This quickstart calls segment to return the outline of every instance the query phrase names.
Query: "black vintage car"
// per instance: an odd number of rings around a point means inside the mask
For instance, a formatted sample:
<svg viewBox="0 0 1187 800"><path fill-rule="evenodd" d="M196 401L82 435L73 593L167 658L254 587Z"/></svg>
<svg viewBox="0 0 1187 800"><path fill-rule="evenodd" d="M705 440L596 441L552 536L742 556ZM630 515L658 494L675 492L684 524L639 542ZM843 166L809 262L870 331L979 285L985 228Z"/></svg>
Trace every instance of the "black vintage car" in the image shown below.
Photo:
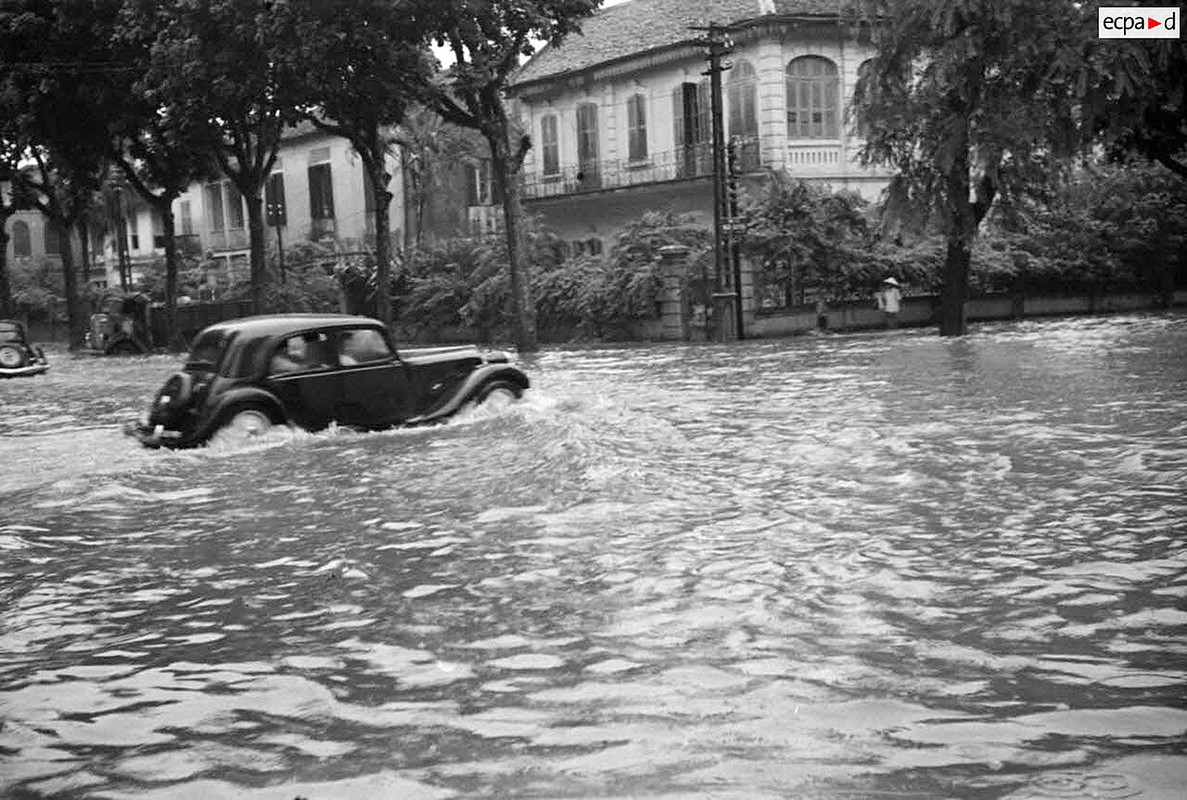
<svg viewBox="0 0 1187 800"><path fill-rule="evenodd" d="M182 370L169 377L140 422L125 429L147 447L194 447L216 439L233 444L260 436L274 426L287 425L315 431L331 425L368 430L424 424L445 420L467 404L518 399L529 386L529 379L502 354L484 356L474 347L455 347L398 353L385 326L377 320L356 316L321 314L257 316L215 324L198 333Z"/></svg>
<svg viewBox="0 0 1187 800"><path fill-rule="evenodd" d="M41 348L33 346L29 341L25 327L19 320L0 320L0 378L28 376L46 372L49 366Z"/></svg>

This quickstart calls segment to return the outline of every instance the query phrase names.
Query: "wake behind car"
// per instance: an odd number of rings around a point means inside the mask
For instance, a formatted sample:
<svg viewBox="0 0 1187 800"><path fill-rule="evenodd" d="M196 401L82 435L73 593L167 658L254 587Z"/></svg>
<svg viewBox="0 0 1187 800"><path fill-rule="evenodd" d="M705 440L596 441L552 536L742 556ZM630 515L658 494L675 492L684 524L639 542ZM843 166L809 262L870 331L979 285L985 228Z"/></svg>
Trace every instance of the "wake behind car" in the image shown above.
<svg viewBox="0 0 1187 800"><path fill-rule="evenodd" d="M335 423L343 427L370 430L442 422L468 404L519 399L530 384L528 377L502 354L484 356L473 345L398 353L384 324L366 317L326 314L258 315L216 324L198 333L182 370L170 376L139 423L127 426L126 431L148 447L194 447L216 439L233 444L261 436L274 426L285 425L316 431Z"/></svg>
<svg viewBox="0 0 1187 800"><path fill-rule="evenodd" d="M33 346L29 341L24 324L16 320L0 320L0 378L28 376L44 373L50 368L41 348Z"/></svg>

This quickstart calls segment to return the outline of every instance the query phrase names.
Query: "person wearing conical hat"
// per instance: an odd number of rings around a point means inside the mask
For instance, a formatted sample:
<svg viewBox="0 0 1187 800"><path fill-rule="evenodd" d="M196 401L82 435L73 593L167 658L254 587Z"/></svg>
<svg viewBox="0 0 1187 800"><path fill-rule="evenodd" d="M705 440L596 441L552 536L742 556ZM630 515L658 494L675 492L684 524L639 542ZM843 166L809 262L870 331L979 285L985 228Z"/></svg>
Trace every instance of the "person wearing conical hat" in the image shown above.
<svg viewBox="0 0 1187 800"><path fill-rule="evenodd" d="M885 326L889 329L897 328L902 296L899 283L892 275L886 278L882 283L880 291L876 295L877 305L879 309L883 311L885 319Z"/></svg>

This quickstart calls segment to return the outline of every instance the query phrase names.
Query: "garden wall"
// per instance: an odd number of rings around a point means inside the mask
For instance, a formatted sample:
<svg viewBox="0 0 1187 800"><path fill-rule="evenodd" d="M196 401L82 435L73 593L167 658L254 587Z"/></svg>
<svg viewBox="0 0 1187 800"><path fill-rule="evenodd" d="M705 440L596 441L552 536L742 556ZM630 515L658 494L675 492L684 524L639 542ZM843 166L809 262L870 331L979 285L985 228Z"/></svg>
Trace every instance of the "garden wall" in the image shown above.
<svg viewBox="0 0 1187 800"><path fill-rule="evenodd" d="M1004 320L1031 317L1058 316L1164 309L1168 306L1187 306L1187 290L1178 290L1168 297L1158 293L1132 293L1096 295L1040 296L1003 295L974 298L968 301L966 310L968 321ZM885 328L885 317L871 302L852 301L828 305L818 316L814 307L804 306L792 307L781 312L762 314L749 326L748 335L756 337L774 337L805 333L818 328L836 332ZM899 327L917 327L937 324L938 296L929 295L904 298L899 317Z"/></svg>

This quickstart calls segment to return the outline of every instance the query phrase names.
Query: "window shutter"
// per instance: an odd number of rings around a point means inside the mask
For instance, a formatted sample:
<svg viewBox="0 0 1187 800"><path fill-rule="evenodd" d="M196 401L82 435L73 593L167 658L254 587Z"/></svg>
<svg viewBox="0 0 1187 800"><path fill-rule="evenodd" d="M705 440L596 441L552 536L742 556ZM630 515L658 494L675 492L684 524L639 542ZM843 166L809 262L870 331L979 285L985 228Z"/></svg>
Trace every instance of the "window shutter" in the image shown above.
<svg viewBox="0 0 1187 800"><path fill-rule="evenodd" d="M683 84L677 86L673 89L672 98L672 114L674 122L674 141L678 149L685 143L684 126L683 122L685 114L683 99Z"/></svg>

